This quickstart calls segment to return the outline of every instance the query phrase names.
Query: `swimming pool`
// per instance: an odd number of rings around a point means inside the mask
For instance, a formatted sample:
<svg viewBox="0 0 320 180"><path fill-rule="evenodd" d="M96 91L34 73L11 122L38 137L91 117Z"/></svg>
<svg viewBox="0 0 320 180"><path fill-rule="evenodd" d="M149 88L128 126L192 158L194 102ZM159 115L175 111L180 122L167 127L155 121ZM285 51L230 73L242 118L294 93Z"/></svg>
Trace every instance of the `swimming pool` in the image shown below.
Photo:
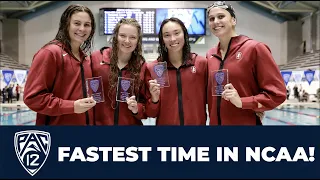
<svg viewBox="0 0 320 180"><path fill-rule="evenodd" d="M320 113L319 109L310 108L306 107L299 108L289 108L275 109L271 111L267 111L263 120L263 125L320 125ZM0 121L0 125L35 125L36 113L32 111L27 108L19 108L19 110L14 109L10 108L2 108L1 112ZM151 118L143 121L145 125L155 125L155 119Z"/></svg>

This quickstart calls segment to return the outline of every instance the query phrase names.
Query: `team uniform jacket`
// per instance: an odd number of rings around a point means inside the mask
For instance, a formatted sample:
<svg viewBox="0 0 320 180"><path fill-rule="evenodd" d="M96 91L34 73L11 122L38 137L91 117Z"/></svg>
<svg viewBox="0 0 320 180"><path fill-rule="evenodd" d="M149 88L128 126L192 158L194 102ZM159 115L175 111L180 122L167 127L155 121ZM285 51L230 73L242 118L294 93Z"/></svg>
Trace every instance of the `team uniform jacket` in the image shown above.
<svg viewBox="0 0 320 180"><path fill-rule="evenodd" d="M167 64L170 87L165 87L160 89L160 99L157 105L155 113L150 115L152 117L156 117L156 125L206 125L206 121L207 117L206 112L206 99L207 77L207 60L203 57L196 54L192 54L191 58L184 64L177 69L168 60ZM152 71L151 63L156 63L161 60L159 59L147 64L148 66L149 72Z"/></svg>
<svg viewBox="0 0 320 180"><path fill-rule="evenodd" d="M92 109L84 113L78 114L74 113L74 101L80 99L87 97L85 82L85 78L92 78L91 65L91 60L81 51L80 56L83 61L81 62L74 57L70 51L63 47L61 43L56 44L50 44L40 49L35 55L30 69L28 75L24 91L24 103L32 110L37 112L36 125L94 125L93 117L93 113Z"/></svg>
<svg viewBox="0 0 320 180"><path fill-rule="evenodd" d="M147 111L152 108L153 104L150 99L149 86L145 79L146 67L146 63L141 61L142 65L141 69L140 76L141 83L139 88L140 90L139 94L135 94L136 98L138 102L138 114L133 114L131 110L129 110L126 102L120 102L116 101L116 97L115 93L110 93L109 91L110 87L109 83L110 65L110 58L111 48L102 48L101 50L95 51L92 55L92 68L93 76L96 77L100 76L102 77L104 93L105 101L97 104L94 108L94 112L95 118L97 125L143 125L141 119L147 119ZM128 70L128 65L120 70L118 77L123 77L130 78L130 73Z"/></svg>
<svg viewBox="0 0 320 180"><path fill-rule="evenodd" d="M261 122L259 118L255 113L274 109L286 100L286 88L279 69L273 58L270 50L268 46L260 42L253 40L246 36L241 35L236 37L231 38L224 60L222 60L220 50L220 42L217 47L216 47L209 50L206 55L208 62L208 102L210 121L210 125L261 125ZM238 108L230 102L225 100L219 96L212 96L212 78L214 78L212 71L221 69L228 69L229 84L230 82L237 91L242 101L242 108ZM258 103L262 104L262 108L258 108Z"/></svg>

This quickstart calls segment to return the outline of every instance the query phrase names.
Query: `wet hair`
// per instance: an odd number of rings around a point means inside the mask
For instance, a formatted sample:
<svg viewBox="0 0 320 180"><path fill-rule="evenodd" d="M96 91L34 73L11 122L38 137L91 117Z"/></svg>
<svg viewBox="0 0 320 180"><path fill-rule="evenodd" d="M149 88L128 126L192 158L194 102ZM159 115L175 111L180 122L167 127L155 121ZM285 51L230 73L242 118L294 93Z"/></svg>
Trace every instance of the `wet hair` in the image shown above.
<svg viewBox="0 0 320 180"><path fill-rule="evenodd" d="M118 67L118 50L119 52L118 44L118 40L119 30L121 26L121 25L125 24L130 25L137 28L138 35L137 39L138 37L137 45L135 49L132 53L131 58L128 63L128 70L132 79L134 79L134 84L135 90L134 90L136 97L139 95L139 88L141 83L142 83L140 79L140 73L142 65L145 60L142 55L142 35L141 26L137 20L132 18L122 18L116 25L113 31L113 37L111 38L112 50L110 53L110 73L109 78L110 88L108 94L111 101L115 98L110 97L110 95L115 94L115 93L117 86L118 79L118 75L120 71Z"/></svg>
<svg viewBox="0 0 320 180"><path fill-rule="evenodd" d="M207 8L207 16L208 16L211 9L215 7L218 7L224 9L230 13L231 17L236 18L235 12L233 6L232 8L231 4L226 4L225 1L217 1L215 2L209 6Z"/></svg>
<svg viewBox="0 0 320 180"><path fill-rule="evenodd" d="M71 5L65 10L61 16L58 31L53 41L49 42L45 46L49 44L57 44L57 41L61 43L66 47L63 47L71 51L71 40L69 35L69 31L71 18L72 15L79 12L86 12L90 16L92 29L90 34L86 41L81 45L81 49L86 53L91 52L93 45L93 38L95 31L96 26L95 25L95 20L92 12L88 7L78 4L75 4Z"/></svg>
<svg viewBox="0 0 320 180"><path fill-rule="evenodd" d="M183 56L182 55L183 59L182 64L184 64L191 58L190 51L191 53L191 49L189 41L189 35L187 29L184 24L180 19L173 17L171 17L171 18L163 20L161 24L160 29L158 36L159 40L159 45L158 50L159 56L158 61L168 61L168 52L163 39L163 28L165 24L169 22L173 22L178 23L181 27L183 31L184 35L184 40L185 42L182 50Z"/></svg>

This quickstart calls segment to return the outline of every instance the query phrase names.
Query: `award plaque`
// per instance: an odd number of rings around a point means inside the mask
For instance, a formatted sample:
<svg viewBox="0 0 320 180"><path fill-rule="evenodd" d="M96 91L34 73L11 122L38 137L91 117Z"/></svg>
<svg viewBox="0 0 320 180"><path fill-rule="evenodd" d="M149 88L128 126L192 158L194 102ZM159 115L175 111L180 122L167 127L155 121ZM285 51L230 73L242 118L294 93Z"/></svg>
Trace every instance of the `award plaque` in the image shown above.
<svg viewBox="0 0 320 180"><path fill-rule="evenodd" d="M86 83L87 93L88 97L91 97L91 95L96 102L97 103L104 102L104 92L103 88L102 77L100 76L98 77L88 78L86 79Z"/></svg>
<svg viewBox="0 0 320 180"><path fill-rule="evenodd" d="M170 87L169 80L168 72L167 67L167 62L160 62L156 63L152 63L150 72L152 79L156 79L158 84L160 84L160 88L166 87Z"/></svg>
<svg viewBox="0 0 320 180"><path fill-rule="evenodd" d="M118 76L117 92L116 97L116 101L123 102L127 102L126 100L127 96L128 98L134 95L134 80L129 78L119 77Z"/></svg>
<svg viewBox="0 0 320 180"><path fill-rule="evenodd" d="M224 86L229 83L228 80L228 70L226 69L220 69L222 70L211 71L212 89L212 96L221 96L224 90Z"/></svg>

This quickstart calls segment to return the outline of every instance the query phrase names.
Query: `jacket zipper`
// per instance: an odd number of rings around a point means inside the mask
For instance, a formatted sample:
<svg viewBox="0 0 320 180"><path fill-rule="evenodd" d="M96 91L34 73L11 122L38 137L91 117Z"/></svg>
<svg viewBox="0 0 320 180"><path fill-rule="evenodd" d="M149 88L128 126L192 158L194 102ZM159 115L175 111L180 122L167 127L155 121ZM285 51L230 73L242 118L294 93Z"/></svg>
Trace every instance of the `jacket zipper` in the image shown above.
<svg viewBox="0 0 320 180"><path fill-rule="evenodd" d="M222 96L218 96L217 99L217 111L218 121L218 125L221 125L222 124L221 115L221 111L220 113L221 108L221 104ZM222 59L222 58L216 55L213 55L220 60L220 63L219 70L223 69L225 61L229 52L230 47L232 40L232 38L231 38L228 45L228 48L223 60Z"/></svg>
<svg viewBox="0 0 320 180"><path fill-rule="evenodd" d="M180 125L183 126L184 124L184 118L183 107L182 90L181 77L180 68L178 68L176 72L178 92L178 105L179 113Z"/></svg>
<svg viewBox="0 0 320 180"><path fill-rule="evenodd" d="M80 63L81 73L82 86L83 96L85 98L87 98L87 93L86 86L85 82L84 69L82 62ZM89 116L88 111L85 112L86 118L86 124L89 125Z"/></svg>
<svg viewBox="0 0 320 180"><path fill-rule="evenodd" d="M119 101L116 101L116 108L114 114L114 125L118 125L119 119ZM118 77L122 77L122 70L120 70L118 76ZM122 88L119 86L121 86L119 82L118 87L118 89ZM118 94L115 95L118 96Z"/></svg>

